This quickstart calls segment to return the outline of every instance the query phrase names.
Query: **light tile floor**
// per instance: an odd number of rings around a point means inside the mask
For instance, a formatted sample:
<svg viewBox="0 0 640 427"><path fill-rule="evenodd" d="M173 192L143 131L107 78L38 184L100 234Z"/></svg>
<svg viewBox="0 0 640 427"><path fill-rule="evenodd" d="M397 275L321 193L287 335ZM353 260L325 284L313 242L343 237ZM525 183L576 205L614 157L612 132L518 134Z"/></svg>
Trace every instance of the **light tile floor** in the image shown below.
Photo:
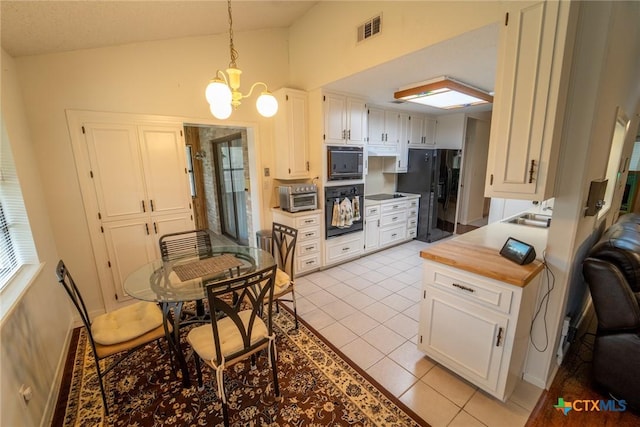
<svg viewBox="0 0 640 427"><path fill-rule="evenodd" d="M525 382L519 385L509 401L502 403L430 359L416 348L422 273L422 261L418 252L430 244L412 241L325 270L298 277L296 283L297 309L300 316L348 357L415 412L434 427L443 426L521 426L525 424L540 395L542 390Z"/></svg>

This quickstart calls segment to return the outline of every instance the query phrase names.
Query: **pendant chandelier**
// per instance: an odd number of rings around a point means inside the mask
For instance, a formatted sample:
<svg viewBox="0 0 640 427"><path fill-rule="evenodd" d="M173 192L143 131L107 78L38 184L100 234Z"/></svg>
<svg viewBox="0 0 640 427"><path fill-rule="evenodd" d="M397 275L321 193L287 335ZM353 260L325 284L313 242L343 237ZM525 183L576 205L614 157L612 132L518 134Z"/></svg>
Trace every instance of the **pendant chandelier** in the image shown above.
<svg viewBox="0 0 640 427"><path fill-rule="evenodd" d="M240 104L242 99L250 97L254 89L260 85L264 86L264 90L257 99L256 104L257 109L260 114L265 117L271 117L277 113L278 107L278 103L275 97L269 92L266 84L262 82L257 82L252 85L248 93L244 96L240 91L240 74L243 72L237 67L236 62L238 54L234 47L232 23L231 1L228 0L229 33L230 39L230 63L225 74L222 70L217 70L216 75L209 83L206 89L205 94L207 101L210 105L210 110L214 117L223 120L230 117L232 110L237 109Z"/></svg>

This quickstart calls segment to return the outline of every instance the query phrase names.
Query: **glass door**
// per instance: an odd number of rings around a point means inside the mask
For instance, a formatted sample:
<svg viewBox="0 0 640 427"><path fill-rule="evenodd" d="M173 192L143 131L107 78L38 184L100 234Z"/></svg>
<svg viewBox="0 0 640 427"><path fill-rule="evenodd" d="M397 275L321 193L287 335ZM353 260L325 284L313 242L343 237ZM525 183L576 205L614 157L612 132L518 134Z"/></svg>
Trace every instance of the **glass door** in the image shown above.
<svg viewBox="0 0 640 427"><path fill-rule="evenodd" d="M248 231L246 198L245 175L243 149L241 135L238 133L213 141L215 161L215 169L221 230L223 234L243 245L248 244Z"/></svg>

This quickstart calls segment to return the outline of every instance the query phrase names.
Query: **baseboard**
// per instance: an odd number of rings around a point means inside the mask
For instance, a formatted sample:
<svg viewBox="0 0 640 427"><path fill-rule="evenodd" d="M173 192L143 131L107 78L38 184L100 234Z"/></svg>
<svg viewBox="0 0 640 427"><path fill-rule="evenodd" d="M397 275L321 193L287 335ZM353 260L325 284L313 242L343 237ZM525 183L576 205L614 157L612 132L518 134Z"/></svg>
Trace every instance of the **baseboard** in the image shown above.
<svg viewBox="0 0 640 427"><path fill-rule="evenodd" d="M546 382L540 378L530 375L525 373L523 376L523 380L538 387L542 389L546 389Z"/></svg>
<svg viewBox="0 0 640 427"><path fill-rule="evenodd" d="M57 365L54 377L54 380L52 384L42 418L41 419L40 427L46 427L51 426L59 394L67 358L67 354L73 333L74 328L73 323L67 331L67 332L59 359Z"/></svg>

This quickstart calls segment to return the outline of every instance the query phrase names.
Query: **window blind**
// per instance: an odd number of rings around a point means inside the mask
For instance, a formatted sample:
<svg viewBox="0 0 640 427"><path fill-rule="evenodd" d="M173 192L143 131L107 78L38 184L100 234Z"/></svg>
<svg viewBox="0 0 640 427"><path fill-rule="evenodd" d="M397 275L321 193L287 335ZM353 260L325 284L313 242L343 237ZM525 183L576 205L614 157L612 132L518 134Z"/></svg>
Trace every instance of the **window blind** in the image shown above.
<svg viewBox="0 0 640 427"><path fill-rule="evenodd" d="M0 141L0 289L6 286L22 265L30 263L37 263L37 257L20 186L18 180L6 130L3 121L2 134Z"/></svg>

